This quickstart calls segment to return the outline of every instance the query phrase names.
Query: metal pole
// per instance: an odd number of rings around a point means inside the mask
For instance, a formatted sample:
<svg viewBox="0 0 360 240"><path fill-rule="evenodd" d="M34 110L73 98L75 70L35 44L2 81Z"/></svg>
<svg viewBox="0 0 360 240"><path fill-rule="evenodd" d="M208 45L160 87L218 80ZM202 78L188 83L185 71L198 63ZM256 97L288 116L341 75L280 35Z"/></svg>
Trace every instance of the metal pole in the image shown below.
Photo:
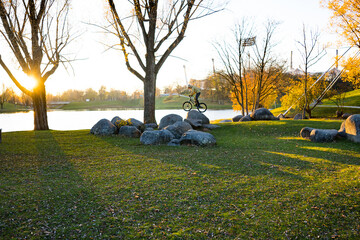
<svg viewBox="0 0 360 240"><path fill-rule="evenodd" d="M188 82L187 78L186 69L185 65L183 65L185 77L186 85L188 85Z"/></svg>

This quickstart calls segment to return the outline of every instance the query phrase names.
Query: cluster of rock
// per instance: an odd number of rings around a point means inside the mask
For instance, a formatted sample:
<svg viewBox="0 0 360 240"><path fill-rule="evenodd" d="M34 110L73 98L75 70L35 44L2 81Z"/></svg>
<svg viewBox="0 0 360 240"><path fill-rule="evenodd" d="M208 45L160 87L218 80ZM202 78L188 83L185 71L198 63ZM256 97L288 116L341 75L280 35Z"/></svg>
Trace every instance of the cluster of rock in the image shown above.
<svg viewBox="0 0 360 240"><path fill-rule="evenodd" d="M230 122L235 122L254 121L273 120L279 120L279 118L274 116L268 109L264 108L261 108L257 109L252 113L248 115L244 116L242 115L238 115L232 118L232 120L222 120L221 123Z"/></svg>
<svg viewBox="0 0 360 240"><path fill-rule="evenodd" d="M337 139L341 138L345 138L356 143L360 143L360 114L356 114L348 117L341 125L340 130L332 129L316 129L308 127L301 128L300 135L302 138L309 139L314 142L331 142Z"/></svg>
<svg viewBox="0 0 360 240"><path fill-rule="evenodd" d="M153 123L151 124L145 124L138 120L133 118L126 120L124 120L117 116L110 121L106 119L102 119L99 121L91 128L90 133L97 135L110 135L117 134L128 137L140 138L140 142L145 145L153 145L166 144L170 146L190 145L205 146L211 146L216 144L216 140L214 136L207 132L220 126L211 124L208 118L204 115L192 109L187 115L186 119L184 119L180 116L176 114L171 114L167 115L161 119L159 125Z"/></svg>

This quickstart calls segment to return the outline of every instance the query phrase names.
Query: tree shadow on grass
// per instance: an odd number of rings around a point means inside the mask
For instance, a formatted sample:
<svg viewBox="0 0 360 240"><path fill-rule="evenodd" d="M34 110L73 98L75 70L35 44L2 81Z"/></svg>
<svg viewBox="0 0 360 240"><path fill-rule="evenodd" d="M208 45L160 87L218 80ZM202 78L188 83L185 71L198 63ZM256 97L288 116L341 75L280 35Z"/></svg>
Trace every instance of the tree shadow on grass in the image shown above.
<svg viewBox="0 0 360 240"><path fill-rule="evenodd" d="M54 131L35 131L29 138L30 146L24 143L24 147L29 152L27 157L22 156L16 159L25 163L23 164L16 163L11 170L1 174L6 178L4 185L6 190L3 190L1 220L0 229L1 235L5 238L47 238L51 239L60 238L98 238L106 227L102 225L102 218L108 214L106 207L101 204L101 197L97 195L74 167L66 153L62 149L54 136Z"/></svg>

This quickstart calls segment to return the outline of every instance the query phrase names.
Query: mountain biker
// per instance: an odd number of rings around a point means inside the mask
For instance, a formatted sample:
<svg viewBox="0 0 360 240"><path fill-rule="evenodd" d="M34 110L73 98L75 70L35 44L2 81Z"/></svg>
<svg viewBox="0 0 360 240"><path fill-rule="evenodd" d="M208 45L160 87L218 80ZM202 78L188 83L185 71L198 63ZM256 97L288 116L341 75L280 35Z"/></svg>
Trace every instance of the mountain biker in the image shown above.
<svg viewBox="0 0 360 240"><path fill-rule="evenodd" d="M199 101L198 99L201 93L201 89L192 85L189 84L188 87L189 90L191 90L191 92L189 96L191 96L195 95L195 104L196 102L195 106L199 106Z"/></svg>

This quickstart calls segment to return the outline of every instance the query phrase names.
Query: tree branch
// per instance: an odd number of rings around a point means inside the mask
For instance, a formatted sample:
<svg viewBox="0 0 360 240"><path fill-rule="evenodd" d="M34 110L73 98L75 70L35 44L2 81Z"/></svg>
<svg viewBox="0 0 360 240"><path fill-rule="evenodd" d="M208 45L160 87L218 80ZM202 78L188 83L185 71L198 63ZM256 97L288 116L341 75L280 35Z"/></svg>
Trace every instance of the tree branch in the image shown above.
<svg viewBox="0 0 360 240"><path fill-rule="evenodd" d="M20 90L26 94L32 97L33 93L21 85L13 75L6 65L3 61L1 57L1 54L0 56L0 64L6 72L11 79Z"/></svg>

